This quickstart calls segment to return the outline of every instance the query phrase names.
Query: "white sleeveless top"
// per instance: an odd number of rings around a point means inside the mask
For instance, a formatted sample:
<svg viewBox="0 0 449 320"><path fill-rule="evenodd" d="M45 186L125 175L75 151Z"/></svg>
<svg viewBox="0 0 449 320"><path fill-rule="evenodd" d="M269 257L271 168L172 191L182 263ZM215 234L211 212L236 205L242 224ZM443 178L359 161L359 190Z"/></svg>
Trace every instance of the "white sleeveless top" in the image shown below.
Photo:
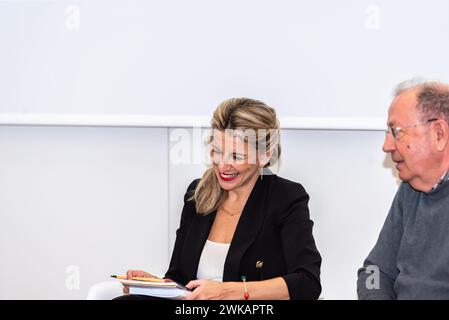
<svg viewBox="0 0 449 320"><path fill-rule="evenodd" d="M197 279L202 279L213 280L222 282L224 266L225 260L231 243L220 243L214 242L207 240L204 246L200 259L197 272Z"/></svg>

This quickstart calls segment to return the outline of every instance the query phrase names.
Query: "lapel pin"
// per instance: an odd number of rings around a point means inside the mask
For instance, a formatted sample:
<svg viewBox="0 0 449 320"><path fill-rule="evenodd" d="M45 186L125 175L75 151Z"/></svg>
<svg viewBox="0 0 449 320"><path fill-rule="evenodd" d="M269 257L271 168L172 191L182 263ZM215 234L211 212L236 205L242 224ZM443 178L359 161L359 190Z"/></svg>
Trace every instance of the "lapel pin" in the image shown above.
<svg viewBox="0 0 449 320"><path fill-rule="evenodd" d="M256 268L260 268L259 269L263 267L263 261L260 261L260 260L256 262Z"/></svg>

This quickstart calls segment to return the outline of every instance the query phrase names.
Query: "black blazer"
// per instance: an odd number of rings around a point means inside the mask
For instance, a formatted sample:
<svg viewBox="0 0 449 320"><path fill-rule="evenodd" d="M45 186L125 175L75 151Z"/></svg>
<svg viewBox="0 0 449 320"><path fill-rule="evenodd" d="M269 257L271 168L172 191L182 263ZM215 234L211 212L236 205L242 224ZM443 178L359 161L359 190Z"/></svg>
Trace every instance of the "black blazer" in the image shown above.
<svg viewBox="0 0 449 320"><path fill-rule="evenodd" d="M286 282L289 291L290 299L317 299L321 293L320 276L321 257L316 247L312 233L313 223L309 218L308 202L309 196L301 185L274 175L265 175L257 181L245 205L234 234L224 265L223 281L241 281L241 276L246 276L247 281L265 280L281 276ZM198 264L204 246L215 218L216 212L205 215L197 214L194 201L187 201L192 196L199 179L190 184L184 198L184 206L173 252L169 268L165 277L186 285L190 280L196 279Z"/></svg>

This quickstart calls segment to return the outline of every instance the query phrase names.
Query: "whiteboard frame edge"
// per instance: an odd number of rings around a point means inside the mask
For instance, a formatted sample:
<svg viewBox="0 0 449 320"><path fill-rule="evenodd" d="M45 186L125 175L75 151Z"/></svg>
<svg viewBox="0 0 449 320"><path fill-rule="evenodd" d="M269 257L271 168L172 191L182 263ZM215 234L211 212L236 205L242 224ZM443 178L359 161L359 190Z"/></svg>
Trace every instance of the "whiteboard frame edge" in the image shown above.
<svg viewBox="0 0 449 320"><path fill-rule="evenodd" d="M163 127L167 128L192 127L202 127L206 128L210 127L210 116L187 116L145 115L106 115L84 114L32 114L0 113L0 125L5 126L76 126L109 127ZM382 118L352 117L279 117L280 124L282 129L313 130L353 130L384 131L386 126L386 119Z"/></svg>

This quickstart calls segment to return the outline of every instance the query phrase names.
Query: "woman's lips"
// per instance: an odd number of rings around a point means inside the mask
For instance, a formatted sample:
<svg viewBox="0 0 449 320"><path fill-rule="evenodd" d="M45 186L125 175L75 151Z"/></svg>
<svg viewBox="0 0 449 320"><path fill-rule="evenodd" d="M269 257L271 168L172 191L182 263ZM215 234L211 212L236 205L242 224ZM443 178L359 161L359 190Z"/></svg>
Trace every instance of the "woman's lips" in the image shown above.
<svg viewBox="0 0 449 320"><path fill-rule="evenodd" d="M239 173L228 174L222 173L220 171L220 178L223 180L228 182L233 180L237 177Z"/></svg>

